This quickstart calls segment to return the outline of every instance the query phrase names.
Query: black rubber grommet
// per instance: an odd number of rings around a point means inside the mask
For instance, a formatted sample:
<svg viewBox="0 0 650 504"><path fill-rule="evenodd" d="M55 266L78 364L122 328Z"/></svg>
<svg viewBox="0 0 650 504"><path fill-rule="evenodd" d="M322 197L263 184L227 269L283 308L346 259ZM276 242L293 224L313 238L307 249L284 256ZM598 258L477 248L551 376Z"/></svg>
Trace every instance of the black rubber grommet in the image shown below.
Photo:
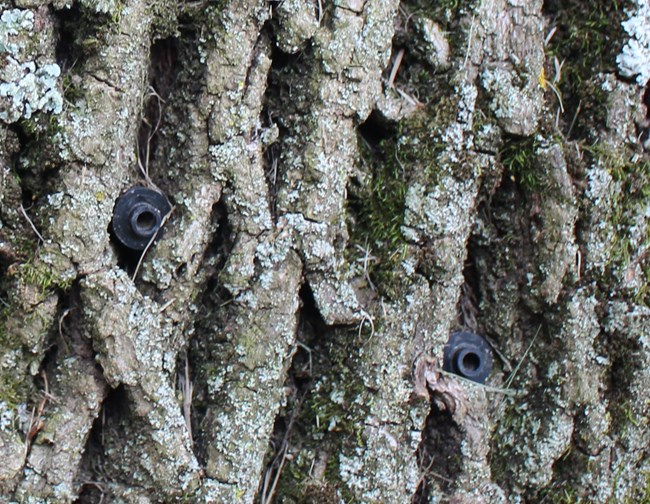
<svg viewBox="0 0 650 504"><path fill-rule="evenodd" d="M159 231L163 218L171 211L171 206L163 194L153 189L138 186L128 190L117 199L113 212L112 227L114 235L121 244L130 249L140 251L145 249L154 235Z"/></svg>
<svg viewBox="0 0 650 504"><path fill-rule="evenodd" d="M476 334L468 332L453 332L444 349L443 368L444 370L458 375L470 380L480 383L484 383L491 372L492 364L492 352L490 347L484 338Z"/></svg>

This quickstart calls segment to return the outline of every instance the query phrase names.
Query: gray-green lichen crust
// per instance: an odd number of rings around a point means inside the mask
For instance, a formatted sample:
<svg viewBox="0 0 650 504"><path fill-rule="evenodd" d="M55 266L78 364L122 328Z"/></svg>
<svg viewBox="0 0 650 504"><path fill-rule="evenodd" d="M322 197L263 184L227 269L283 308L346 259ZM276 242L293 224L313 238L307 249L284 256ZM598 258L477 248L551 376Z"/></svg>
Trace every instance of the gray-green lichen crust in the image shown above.
<svg viewBox="0 0 650 504"><path fill-rule="evenodd" d="M565 3L536 0L320 0L177 2L170 0L0 0L0 461L0 499L12 502L392 502L647 502L650 467L650 252L648 121L644 101L647 1L628 11L603 0ZM115 199L134 184L165 192L172 208L157 239L141 256L112 242L110 226ZM454 329L483 334L493 350L493 371L486 384L470 383L440 369L444 346ZM629 37L618 60L592 41L613 43L605 22L614 15ZM576 40L584 41L594 54L576 54ZM598 72L583 72L589 58Z"/></svg>
<svg viewBox="0 0 650 504"><path fill-rule="evenodd" d="M4 60L0 73L0 120L11 124L21 118L29 119L37 110L57 114L61 113L63 105L63 98L60 91L60 69L54 58L51 32L53 28L49 16L41 10L35 11L24 9L3 9L0 18L0 53Z"/></svg>

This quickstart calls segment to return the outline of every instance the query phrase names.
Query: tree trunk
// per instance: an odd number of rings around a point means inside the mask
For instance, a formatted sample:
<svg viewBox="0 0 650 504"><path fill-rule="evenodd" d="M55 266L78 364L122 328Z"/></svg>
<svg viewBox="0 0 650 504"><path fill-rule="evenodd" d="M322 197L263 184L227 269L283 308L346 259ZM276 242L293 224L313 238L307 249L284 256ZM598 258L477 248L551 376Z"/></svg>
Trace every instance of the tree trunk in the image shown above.
<svg viewBox="0 0 650 504"><path fill-rule="evenodd" d="M222 0L216 1L100 0L4 0L0 26L0 295L0 493L2 502L362 502L366 503L641 502L650 500L650 166L644 88L650 72L650 47L644 46L650 8L644 0L623 4L602 0ZM111 224L116 199L137 184L163 192L174 206L142 253L121 246ZM476 332L490 342L494 365L485 385L464 380L442 370L443 351L452 331Z"/></svg>

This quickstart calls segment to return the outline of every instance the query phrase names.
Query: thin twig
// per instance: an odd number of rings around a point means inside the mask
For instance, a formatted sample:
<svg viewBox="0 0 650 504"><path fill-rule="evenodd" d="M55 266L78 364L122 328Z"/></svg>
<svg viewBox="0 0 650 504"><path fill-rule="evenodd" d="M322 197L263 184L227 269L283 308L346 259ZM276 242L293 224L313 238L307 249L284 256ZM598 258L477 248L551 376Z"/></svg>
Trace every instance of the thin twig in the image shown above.
<svg viewBox="0 0 650 504"><path fill-rule="evenodd" d="M313 364L312 358L312 354L313 350L311 348L304 344L298 341L296 341L296 346L303 348L308 353L309 357L309 377L313 376L313 368L312 364Z"/></svg>
<svg viewBox="0 0 650 504"><path fill-rule="evenodd" d="M580 100L576 109L576 111L573 118L566 135L567 138L570 138L571 133L576 122L578 116L581 110L582 104L582 100Z"/></svg>
<svg viewBox="0 0 650 504"><path fill-rule="evenodd" d="M20 204L20 209L23 215L30 225L34 232L40 240L40 241L44 243L44 239L43 237L37 229L33 222L27 214L22 204Z"/></svg>
<svg viewBox="0 0 650 504"><path fill-rule="evenodd" d="M175 298L172 298L163 305L160 307L159 312L160 313L164 312L167 308L173 304L176 300Z"/></svg>
<svg viewBox="0 0 650 504"><path fill-rule="evenodd" d="M364 253L364 257L356 260L364 265L363 266L364 276L366 280L371 288L373 292L376 292L376 287L372 281L368 270L368 266L370 261L377 261L378 258L370 254L370 250L368 246L367 239L366 241L365 248L358 244L355 246L358 250Z"/></svg>
<svg viewBox="0 0 650 504"><path fill-rule="evenodd" d="M183 407L184 417L190 440L193 444L193 438L191 422L191 411L193 391L193 386L190 380L189 369L189 365L187 353L185 355L185 364L183 388Z"/></svg>
<svg viewBox="0 0 650 504"><path fill-rule="evenodd" d="M560 109L563 114L565 112L562 99L560 92L553 82L547 81L544 83L553 91L556 96L558 100Z"/></svg>
<svg viewBox="0 0 650 504"><path fill-rule="evenodd" d="M96 487L95 488L100 491L100 500L98 504L102 504L104 500L105 488L103 484L98 482L92 481L87 480L82 483L83 485Z"/></svg>
<svg viewBox="0 0 650 504"><path fill-rule="evenodd" d="M511 372L513 368L510 362L500 350L495 342L492 338L486 335L484 337L493 350L504 364L507 371Z"/></svg>
<svg viewBox="0 0 650 504"><path fill-rule="evenodd" d="M470 27L470 31L464 60L463 67L464 68L466 67L471 49L471 45L473 41L474 28L475 24L475 15L473 15L472 18Z"/></svg>
<svg viewBox="0 0 650 504"><path fill-rule="evenodd" d="M284 466L286 461L289 444L289 439L295 422L301 409L303 395L297 402L292 412L278 451L266 472L264 479L264 483L260 493L261 494L260 501L261 504L271 504L274 495ZM269 487L270 478L273 473L273 481ZM273 472L273 467L278 467L274 475Z"/></svg>
<svg viewBox="0 0 650 504"><path fill-rule="evenodd" d="M53 399L49 392L49 386L46 373L42 371L41 375L44 381L44 391L43 398L37 407L33 408L30 420L30 426L25 441L25 448L24 457L27 458L31 447L32 441L35 437L43 428L42 416L46 407L48 400Z"/></svg>
<svg viewBox="0 0 650 504"><path fill-rule="evenodd" d="M544 44L545 47L548 46L548 45L555 34L557 30L557 26L554 26L547 35L545 39Z"/></svg>
<svg viewBox="0 0 650 504"><path fill-rule="evenodd" d="M64 310L58 321L58 327L59 335L62 341L66 348L65 347L66 352L69 352L69 347L65 337L64 338L63 329L63 323L65 319L70 313L74 308L69 308Z"/></svg>
<svg viewBox="0 0 650 504"><path fill-rule="evenodd" d="M429 464L425 470L421 472L421 476L414 488L418 488L424 483L427 476L432 476L448 483L453 483L453 480L447 478L436 472L431 470L436 459L432 459Z"/></svg>
<svg viewBox="0 0 650 504"><path fill-rule="evenodd" d="M371 329L371 333L367 340L364 342L363 347L364 347L371 341L375 334L375 328L374 321L370 314L364 310L362 310L363 317L359 325L359 329L358 336L360 340L361 334L365 322L369 323Z"/></svg>

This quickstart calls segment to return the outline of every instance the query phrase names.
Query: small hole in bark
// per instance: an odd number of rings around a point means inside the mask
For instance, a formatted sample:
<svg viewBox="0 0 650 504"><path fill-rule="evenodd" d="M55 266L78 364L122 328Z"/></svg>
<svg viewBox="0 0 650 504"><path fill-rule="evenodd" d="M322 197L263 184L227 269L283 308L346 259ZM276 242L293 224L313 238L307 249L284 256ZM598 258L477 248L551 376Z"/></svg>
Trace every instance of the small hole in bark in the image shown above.
<svg viewBox="0 0 650 504"><path fill-rule="evenodd" d="M273 45L271 54L272 64L272 69L279 70L290 66L293 64L302 56L303 52L298 52L294 54L285 52L283 51L275 45Z"/></svg>
<svg viewBox="0 0 650 504"><path fill-rule="evenodd" d="M382 114L377 111L373 111L368 117L365 122L358 126L358 132L372 150L379 145L382 140L385 140L395 135L394 127L389 122Z"/></svg>

